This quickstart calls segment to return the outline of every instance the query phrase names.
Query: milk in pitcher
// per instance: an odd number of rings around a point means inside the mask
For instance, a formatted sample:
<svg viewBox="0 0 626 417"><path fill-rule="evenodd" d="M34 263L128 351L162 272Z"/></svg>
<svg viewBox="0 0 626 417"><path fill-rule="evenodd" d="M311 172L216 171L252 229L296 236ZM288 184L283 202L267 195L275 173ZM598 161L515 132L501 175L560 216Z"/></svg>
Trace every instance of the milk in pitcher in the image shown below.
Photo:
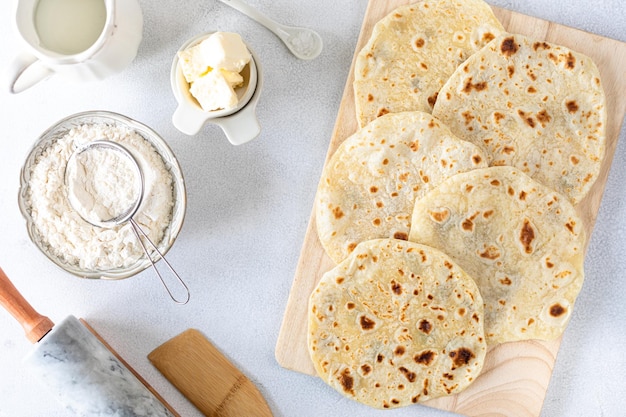
<svg viewBox="0 0 626 417"><path fill-rule="evenodd" d="M34 20L36 29L41 45L48 50L62 54L69 55L76 54L84 51L94 44L100 35L105 25L107 13L104 0L39 0L35 10Z"/></svg>

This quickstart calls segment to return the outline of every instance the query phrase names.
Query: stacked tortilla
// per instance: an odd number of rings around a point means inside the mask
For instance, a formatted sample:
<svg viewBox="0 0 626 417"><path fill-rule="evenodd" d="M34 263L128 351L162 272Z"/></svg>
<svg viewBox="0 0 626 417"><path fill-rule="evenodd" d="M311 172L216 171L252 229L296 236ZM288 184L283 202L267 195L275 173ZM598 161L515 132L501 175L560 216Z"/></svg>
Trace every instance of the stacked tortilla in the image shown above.
<svg viewBox="0 0 626 417"><path fill-rule="evenodd" d="M528 339L554 340L563 333L584 279L585 228L574 207L585 197L598 175L604 154L606 107L598 69L590 59L567 48L505 32L483 1L426 0L396 9L375 26L371 39L357 57L354 88L360 129L341 144L324 169L316 201L316 225L323 248L338 265L322 277L309 301L308 349L319 376L344 395L374 407L393 408L461 392L480 374L488 345Z"/></svg>

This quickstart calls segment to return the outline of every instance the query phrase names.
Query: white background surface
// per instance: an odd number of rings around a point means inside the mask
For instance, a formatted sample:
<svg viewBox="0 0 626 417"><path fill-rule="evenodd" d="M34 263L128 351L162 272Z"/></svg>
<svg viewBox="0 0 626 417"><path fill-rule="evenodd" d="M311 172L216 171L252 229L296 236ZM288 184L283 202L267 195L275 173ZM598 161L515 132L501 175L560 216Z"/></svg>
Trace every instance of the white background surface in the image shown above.
<svg viewBox="0 0 626 417"><path fill-rule="evenodd" d="M145 355L162 343L190 327L199 329L258 385L276 417L309 416L442 416L448 414L418 406L381 412L345 399L318 379L280 368L274 357L274 348L317 186L367 2L363 0L248 0L252 4L282 22L312 27L321 34L326 44L321 56L312 62L296 60L271 32L215 0L143 0L144 36L137 58L125 72L101 82L76 85L55 77L19 95L0 94L0 265L34 307L57 323L70 314L84 318L185 417L201 415L151 365ZM150 269L131 279L113 282L81 280L61 271L43 256L29 240L17 204L20 168L34 140L49 126L69 114L94 109L117 111L152 127L168 141L180 161L187 183L188 211L180 237L167 257L191 287L191 301L183 307L171 302ZM626 310L622 307L626 296L626 139L623 129L586 260L586 280L561 348L543 410L543 416L623 416L626 379ZM188 37L214 30L239 32L261 58L265 76L265 87L257 111L263 131L255 141L237 148L229 144L219 128L209 125L193 138L177 132L170 121L176 104L169 86L169 70L173 54ZM23 375L20 361L31 348L21 329L8 313L0 311L0 417L59 417L68 415L47 392ZM489 0L493 4L626 42L626 14L622 0L595 2L571 0L562 6L550 0ZM0 1L0 65L5 68L20 48L13 24L13 1Z"/></svg>

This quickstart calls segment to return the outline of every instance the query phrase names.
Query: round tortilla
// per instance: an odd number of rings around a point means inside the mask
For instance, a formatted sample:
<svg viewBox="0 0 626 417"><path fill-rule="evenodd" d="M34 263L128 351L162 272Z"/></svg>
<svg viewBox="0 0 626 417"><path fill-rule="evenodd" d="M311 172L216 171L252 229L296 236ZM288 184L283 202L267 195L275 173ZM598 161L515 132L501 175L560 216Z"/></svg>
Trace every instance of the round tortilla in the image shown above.
<svg viewBox="0 0 626 417"><path fill-rule="evenodd" d="M597 178L605 152L606 106L598 69L591 59L567 48L513 34L502 34L460 66L441 90L432 113L449 126L456 135L475 144L488 154L490 165L508 165L516 167L540 182L565 195L575 204L585 196Z"/></svg>
<svg viewBox="0 0 626 417"><path fill-rule="evenodd" d="M478 376L484 363L486 348L484 335L482 298L474 281L443 253L432 248L405 241L390 239L379 239L361 243L347 259L323 276L310 298L308 321L308 348L317 373L325 382L347 397L376 408L394 408L460 392Z"/></svg>
<svg viewBox="0 0 626 417"><path fill-rule="evenodd" d="M416 110L430 113L437 97L437 93L457 67L476 51L480 49L504 30L487 3L481 0L425 0L412 4L398 7L377 23L368 42L359 53L356 59L354 88L357 119L361 127L383 114Z"/></svg>
<svg viewBox="0 0 626 417"><path fill-rule="evenodd" d="M379 118L344 141L326 164L318 188L316 204L316 222L318 235L323 246L330 258L337 263L345 259L358 243L375 238L388 238L408 239L412 211L414 202L444 179L460 172L487 166L485 158L476 146L453 136L447 127L428 114L421 112L392 113Z"/></svg>
<svg viewBox="0 0 626 417"><path fill-rule="evenodd" d="M561 335L568 322L576 299L584 280L584 254L585 236L583 223L566 197L537 182L513 167L504 166L481 169L457 175L445 181L417 202L413 213L410 240L443 250L476 280L485 304L485 333L489 344L528 339L552 340Z"/></svg>

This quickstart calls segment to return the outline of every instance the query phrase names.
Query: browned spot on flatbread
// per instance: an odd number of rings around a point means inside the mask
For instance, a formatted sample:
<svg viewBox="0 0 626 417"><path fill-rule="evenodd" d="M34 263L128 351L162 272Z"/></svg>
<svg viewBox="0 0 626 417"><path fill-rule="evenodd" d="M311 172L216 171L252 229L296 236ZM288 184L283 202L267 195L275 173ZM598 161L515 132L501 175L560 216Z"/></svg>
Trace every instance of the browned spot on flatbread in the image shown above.
<svg viewBox="0 0 626 417"><path fill-rule="evenodd" d="M428 103L431 108L435 105L436 100L438 96L438 92L436 92L427 98L428 102Z"/></svg>
<svg viewBox="0 0 626 417"><path fill-rule="evenodd" d="M436 353L430 350L428 350L415 355L413 359L417 363L423 365L428 366L435 360L436 354Z"/></svg>
<svg viewBox="0 0 626 417"><path fill-rule="evenodd" d="M414 45L414 46L418 48L422 48L425 44L425 40L423 38L419 38L415 40Z"/></svg>
<svg viewBox="0 0 626 417"><path fill-rule="evenodd" d="M502 42L500 46L500 50L503 55L507 57L509 57L513 55L518 51L519 47L515 42L515 41L514 37L506 37Z"/></svg>
<svg viewBox="0 0 626 417"><path fill-rule="evenodd" d="M502 150L502 153L509 155L515 152L515 148L511 146L504 146Z"/></svg>
<svg viewBox="0 0 626 417"><path fill-rule="evenodd" d="M435 221L439 223L441 223L445 221L449 218L450 213L449 210L444 208L438 211L430 210L429 213L430 217Z"/></svg>
<svg viewBox="0 0 626 417"><path fill-rule="evenodd" d="M419 322L418 329L421 331L426 334L429 334L432 330L433 326L432 325L428 320L424 319L423 319Z"/></svg>
<svg viewBox="0 0 626 417"><path fill-rule="evenodd" d="M474 228L474 224L472 220L468 218L467 218L462 222L461 226L463 229L463 230L471 232Z"/></svg>
<svg viewBox="0 0 626 417"><path fill-rule="evenodd" d="M579 107L576 101L575 100L571 100L566 102L566 105L568 112L572 114L578 111Z"/></svg>
<svg viewBox="0 0 626 417"><path fill-rule="evenodd" d="M513 65L509 65L507 68L507 73L509 78L512 78L515 73L515 66Z"/></svg>
<svg viewBox="0 0 626 417"><path fill-rule="evenodd" d="M551 120L551 117L545 109L543 109L536 114L537 119L544 128Z"/></svg>
<svg viewBox="0 0 626 417"><path fill-rule="evenodd" d="M532 243L535 238L535 233L533 228L528 219L525 219L522 227L520 233L520 240L524 248L525 252L529 254L533 252Z"/></svg>
<svg viewBox="0 0 626 417"><path fill-rule="evenodd" d="M396 294L396 295L400 295L403 293L403 289L402 285L396 282L397 281L393 281L392 280L391 285L392 292Z"/></svg>
<svg viewBox="0 0 626 417"><path fill-rule="evenodd" d="M518 114L522 119L529 127L534 128L536 125L535 121L533 117L528 115L527 113L520 109L519 111L518 109Z"/></svg>
<svg viewBox="0 0 626 417"><path fill-rule="evenodd" d="M472 90L481 91L486 90L487 88L487 82L483 81L475 83L472 83L473 78L469 77L466 81L462 90L462 92L468 94L472 92Z"/></svg>
<svg viewBox="0 0 626 417"><path fill-rule="evenodd" d="M374 100L374 96L372 94L368 94L367 99L368 102L373 102Z"/></svg>
<svg viewBox="0 0 626 417"><path fill-rule="evenodd" d="M333 208L332 210L333 216L336 218L334 219L339 219L343 217L344 215L344 214L340 207L336 206L338 207Z"/></svg>
<svg viewBox="0 0 626 417"><path fill-rule="evenodd" d="M575 67L576 61L576 60L574 56L571 52L568 52L568 55L566 55L565 60L565 68L568 69L572 69Z"/></svg>
<svg viewBox="0 0 626 417"><path fill-rule="evenodd" d="M466 126L470 124L475 117L473 115L470 111L466 111L461 114L463 116L464 122Z"/></svg>
<svg viewBox="0 0 626 417"><path fill-rule="evenodd" d="M453 369L466 365L476 356L470 349L465 347L461 347L449 353L450 358L452 358L453 364Z"/></svg>
<svg viewBox="0 0 626 417"><path fill-rule="evenodd" d="M550 307L549 314L554 317L559 317L566 313L567 309L558 303L555 304Z"/></svg>
<svg viewBox="0 0 626 417"><path fill-rule="evenodd" d="M500 253L497 247L491 246L487 246L483 252L479 254L479 256L485 259L494 260L500 257Z"/></svg>
<svg viewBox="0 0 626 417"><path fill-rule="evenodd" d="M536 42L533 44L533 48L536 52L537 51L540 49L546 49L546 50L550 49L550 45L548 43L544 42Z"/></svg>
<svg viewBox="0 0 626 417"><path fill-rule="evenodd" d="M407 241L408 239L409 238L407 233L398 231L399 232L395 232L393 236L396 239L403 240Z"/></svg>
<svg viewBox="0 0 626 417"><path fill-rule="evenodd" d="M364 364L361 366L361 370L364 376L368 375L372 370L372 367L368 364Z"/></svg>
<svg viewBox="0 0 626 417"><path fill-rule="evenodd" d="M406 348L403 346L397 346L395 350L394 349L394 354L397 356L401 356L406 352Z"/></svg>
<svg viewBox="0 0 626 417"><path fill-rule="evenodd" d="M375 322L369 318L364 315L362 315L359 320L360 325L363 330L372 330L375 326Z"/></svg>
<svg viewBox="0 0 626 417"><path fill-rule="evenodd" d="M386 108L382 108L378 110L377 117L380 117L386 114L390 113L390 110Z"/></svg>
<svg viewBox="0 0 626 417"><path fill-rule="evenodd" d="M348 393L354 396L355 394L353 388L354 380L352 376L350 374L350 370L347 368L342 371L342 372L337 379L342 387L345 393Z"/></svg>
<svg viewBox="0 0 626 417"><path fill-rule="evenodd" d="M416 379L417 374L409 370L405 367L401 367L397 369L405 376L408 381L412 383L412 381L413 383Z"/></svg>

